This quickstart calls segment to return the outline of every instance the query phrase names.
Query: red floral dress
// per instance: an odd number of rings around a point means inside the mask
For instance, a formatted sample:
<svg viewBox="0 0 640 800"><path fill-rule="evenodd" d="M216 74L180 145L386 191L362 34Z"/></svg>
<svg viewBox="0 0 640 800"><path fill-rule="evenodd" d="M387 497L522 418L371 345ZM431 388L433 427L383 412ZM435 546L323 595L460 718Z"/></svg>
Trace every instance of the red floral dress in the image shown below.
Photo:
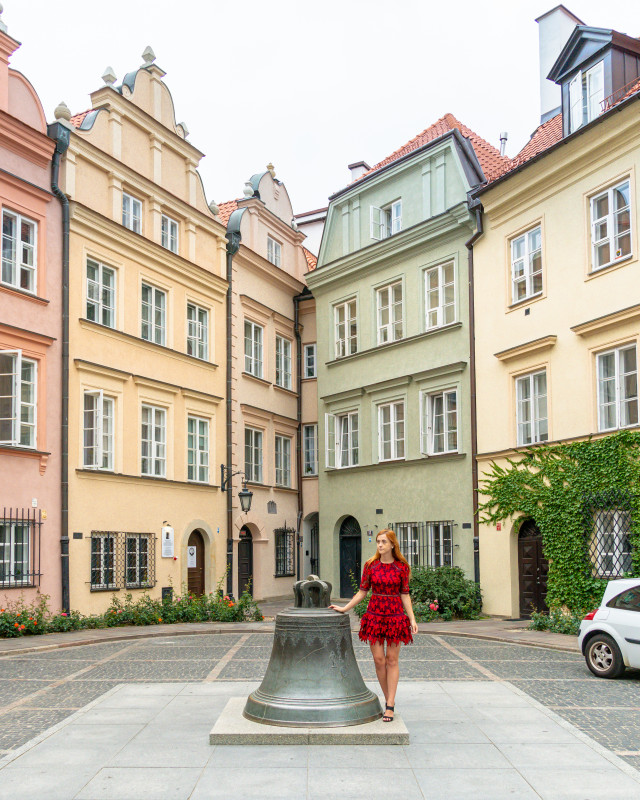
<svg viewBox="0 0 640 800"><path fill-rule="evenodd" d="M366 591L372 588L372 595L369 601L368 608L361 620L359 638L363 641L393 644L409 644L413 642L409 617L405 613L400 594L409 594L409 567L402 562L397 561L387 564L377 560L364 566L360 589Z"/></svg>

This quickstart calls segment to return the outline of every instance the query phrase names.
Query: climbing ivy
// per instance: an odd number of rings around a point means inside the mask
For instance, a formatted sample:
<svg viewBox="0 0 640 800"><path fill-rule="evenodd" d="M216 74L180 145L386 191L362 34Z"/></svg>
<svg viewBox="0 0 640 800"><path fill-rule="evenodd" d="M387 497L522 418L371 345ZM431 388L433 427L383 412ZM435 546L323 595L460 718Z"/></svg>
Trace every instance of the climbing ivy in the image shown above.
<svg viewBox="0 0 640 800"><path fill-rule="evenodd" d="M523 521L532 518L541 532L544 553L549 562L547 604L552 608L584 609L600 602L607 581L593 576L593 565L588 553L593 521L592 509L600 504L613 508L611 498L622 498L631 518L630 542L632 554L632 576L640 576L640 432L622 431L603 438L553 445L537 445L520 452L518 458L507 459L507 465L503 467L494 462L488 477L480 483L480 492L487 500L479 506L480 522L493 524L511 517L516 517L516 530Z"/></svg>

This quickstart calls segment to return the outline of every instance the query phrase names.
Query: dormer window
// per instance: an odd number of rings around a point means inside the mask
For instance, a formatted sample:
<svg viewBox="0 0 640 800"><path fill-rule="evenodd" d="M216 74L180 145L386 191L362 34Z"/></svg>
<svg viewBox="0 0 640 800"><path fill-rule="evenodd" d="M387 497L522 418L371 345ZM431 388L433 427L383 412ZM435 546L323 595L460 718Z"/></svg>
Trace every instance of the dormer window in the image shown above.
<svg viewBox="0 0 640 800"><path fill-rule="evenodd" d="M569 83L570 133L596 118L602 111L602 102L604 98L604 62L601 61L589 69L584 71L580 70Z"/></svg>
<svg viewBox="0 0 640 800"><path fill-rule="evenodd" d="M388 205L381 208L373 206L370 207L370 234L372 239L379 240L385 239L402 230L402 201L399 199Z"/></svg>
<svg viewBox="0 0 640 800"><path fill-rule="evenodd" d="M267 260L279 268L281 265L281 244L268 235L267 240Z"/></svg>

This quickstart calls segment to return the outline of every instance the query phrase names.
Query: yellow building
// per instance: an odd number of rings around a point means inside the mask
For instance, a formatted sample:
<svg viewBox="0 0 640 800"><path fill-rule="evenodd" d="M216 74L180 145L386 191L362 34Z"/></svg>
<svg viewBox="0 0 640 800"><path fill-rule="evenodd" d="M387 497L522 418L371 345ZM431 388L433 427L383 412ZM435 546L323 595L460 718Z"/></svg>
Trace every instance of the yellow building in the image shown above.
<svg viewBox="0 0 640 800"><path fill-rule="evenodd" d="M560 88L560 108L542 115L547 118L503 174L478 193L483 207L483 233L473 247L475 306L475 339L477 390L477 458L480 482L489 473L492 462L501 463L539 442L564 442L638 426L637 348L640 331L640 270L637 222L640 157L640 41L618 33L579 25L574 29L548 75ZM486 613L516 617L545 608L547 562L535 521L518 515L498 525L479 526L480 572ZM608 547L621 554L628 545L624 529L614 530ZM599 577L614 577L613 573L593 564Z"/></svg>
<svg viewBox="0 0 640 800"><path fill-rule="evenodd" d="M188 142L185 124L176 124L172 99L151 49L146 48L143 67L126 75L120 87L109 69L103 77L106 84L91 94L92 109L72 118L63 104L56 109L57 122L71 127L69 148L65 154L60 184L70 203L68 514L71 607L86 612L104 611L117 591L160 595L162 586L210 593L225 570L226 507L219 486L219 465L225 458L225 229L207 205L197 166L203 154Z"/></svg>

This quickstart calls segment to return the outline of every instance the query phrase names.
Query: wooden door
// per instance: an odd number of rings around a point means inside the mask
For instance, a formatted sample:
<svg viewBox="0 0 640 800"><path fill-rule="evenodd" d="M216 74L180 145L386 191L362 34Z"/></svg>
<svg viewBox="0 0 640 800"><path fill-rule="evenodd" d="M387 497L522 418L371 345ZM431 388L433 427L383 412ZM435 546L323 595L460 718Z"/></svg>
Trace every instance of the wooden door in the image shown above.
<svg viewBox="0 0 640 800"><path fill-rule="evenodd" d="M532 611L547 611L546 599L547 589L548 562L543 553L542 538L539 530L533 521L526 521L521 527L518 540L519 591L520 617L529 618Z"/></svg>
<svg viewBox="0 0 640 800"><path fill-rule="evenodd" d="M354 517L347 517L342 524L340 531L340 598L351 598L354 594L352 574L358 584L361 577L361 532L360 525Z"/></svg>
<svg viewBox="0 0 640 800"><path fill-rule="evenodd" d="M196 596L202 596L205 592L205 551L203 538L199 531L195 530L190 534L188 542L188 564L193 564L195 559L195 566L188 566L188 580L187 584L189 593Z"/></svg>
<svg viewBox="0 0 640 800"><path fill-rule="evenodd" d="M240 532L240 540L238 546L238 597L248 588L249 593L253 596L253 557L252 534L248 528L243 527Z"/></svg>

